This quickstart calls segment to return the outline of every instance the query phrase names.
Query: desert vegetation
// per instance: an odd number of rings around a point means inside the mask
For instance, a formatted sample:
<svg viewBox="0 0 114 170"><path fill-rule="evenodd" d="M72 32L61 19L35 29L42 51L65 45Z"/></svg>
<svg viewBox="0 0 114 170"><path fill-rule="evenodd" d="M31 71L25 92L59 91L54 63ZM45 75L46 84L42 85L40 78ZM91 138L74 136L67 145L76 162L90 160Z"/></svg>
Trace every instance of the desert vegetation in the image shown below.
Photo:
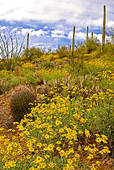
<svg viewBox="0 0 114 170"><path fill-rule="evenodd" d="M107 169L111 169L107 162L113 157L113 113L113 68L112 66L114 54L114 44L110 42L105 41L105 6L104 8L103 35L102 44L95 38L93 33L91 33L91 38L88 37L88 26L87 29L87 37L85 42L80 44L75 49L75 26L73 30L72 48L71 49L66 46L60 47L53 53L50 49L48 52L43 49L33 47L29 49L29 34L27 34L27 45L25 50L23 52L22 43L18 51L16 45L16 51L12 51L12 58L9 54L4 55L2 45L1 47L3 56L0 60L0 117L2 121L0 123L0 169L26 169L32 170L39 169L58 169L69 170L80 169L84 170ZM13 41L11 38L11 45Z"/></svg>

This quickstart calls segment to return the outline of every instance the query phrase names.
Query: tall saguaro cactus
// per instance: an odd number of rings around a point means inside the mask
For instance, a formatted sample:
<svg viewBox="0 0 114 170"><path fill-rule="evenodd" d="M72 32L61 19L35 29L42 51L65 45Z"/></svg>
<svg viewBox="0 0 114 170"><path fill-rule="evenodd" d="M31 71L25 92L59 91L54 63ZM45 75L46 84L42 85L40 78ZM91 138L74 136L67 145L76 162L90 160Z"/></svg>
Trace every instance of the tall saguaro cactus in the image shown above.
<svg viewBox="0 0 114 170"><path fill-rule="evenodd" d="M87 25L86 36L86 46L88 42L88 27Z"/></svg>
<svg viewBox="0 0 114 170"><path fill-rule="evenodd" d="M73 28L73 33L72 46L72 58L74 56L74 52L75 40L75 25Z"/></svg>
<svg viewBox="0 0 114 170"><path fill-rule="evenodd" d="M93 32L91 32L91 39L93 42Z"/></svg>
<svg viewBox="0 0 114 170"><path fill-rule="evenodd" d="M106 6L104 4L104 12L103 21L103 25L102 38L102 48L104 48L105 44L105 40L106 26Z"/></svg>
<svg viewBox="0 0 114 170"><path fill-rule="evenodd" d="M28 57L29 44L29 33L27 33L27 42L26 51Z"/></svg>

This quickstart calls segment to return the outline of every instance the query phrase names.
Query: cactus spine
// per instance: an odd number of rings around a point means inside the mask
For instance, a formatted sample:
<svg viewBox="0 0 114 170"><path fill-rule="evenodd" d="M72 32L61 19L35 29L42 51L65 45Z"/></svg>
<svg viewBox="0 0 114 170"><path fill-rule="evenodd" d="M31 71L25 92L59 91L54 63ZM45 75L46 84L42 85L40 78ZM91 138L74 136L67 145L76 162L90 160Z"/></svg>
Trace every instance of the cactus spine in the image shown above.
<svg viewBox="0 0 114 170"><path fill-rule="evenodd" d="M74 56L74 52L75 40L75 25L73 28L73 33L72 46L72 58Z"/></svg>
<svg viewBox="0 0 114 170"><path fill-rule="evenodd" d="M104 14L103 21L103 25L102 38L102 48L104 48L105 44L105 37L106 29L105 31L106 27L106 6L104 4Z"/></svg>

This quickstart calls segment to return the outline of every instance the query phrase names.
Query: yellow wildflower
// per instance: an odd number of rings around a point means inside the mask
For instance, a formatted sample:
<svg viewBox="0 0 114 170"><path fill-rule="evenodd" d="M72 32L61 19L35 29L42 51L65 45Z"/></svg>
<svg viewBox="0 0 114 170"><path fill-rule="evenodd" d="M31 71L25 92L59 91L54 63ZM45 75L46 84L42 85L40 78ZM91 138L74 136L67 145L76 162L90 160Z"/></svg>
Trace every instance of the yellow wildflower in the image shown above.
<svg viewBox="0 0 114 170"><path fill-rule="evenodd" d="M90 155L86 158L90 160L94 158L95 157L91 154L88 154Z"/></svg>
<svg viewBox="0 0 114 170"><path fill-rule="evenodd" d="M73 161L72 159L67 159L67 163L70 165L72 165Z"/></svg>
<svg viewBox="0 0 114 170"><path fill-rule="evenodd" d="M47 150L52 151L53 151L54 145L53 144L49 144L47 148Z"/></svg>
<svg viewBox="0 0 114 170"><path fill-rule="evenodd" d="M85 134L87 138L90 137L90 133L89 130L85 129Z"/></svg>
<svg viewBox="0 0 114 170"><path fill-rule="evenodd" d="M64 157L65 155L64 149L63 151L62 149L59 153L61 157Z"/></svg>
<svg viewBox="0 0 114 170"><path fill-rule="evenodd" d="M42 144L41 143L37 143L36 147L37 145L40 149L42 146Z"/></svg>
<svg viewBox="0 0 114 170"><path fill-rule="evenodd" d="M56 164L52 162L47 165L51 168L55 168L54 167Z"/></svg>
<svg viewBox="0 0 114 170"><path fill-rule="evenodd" d="M38 156L37 157L33 162L37 164L38 163L40 163L44 161L44 159L42 157Z"/></svg>

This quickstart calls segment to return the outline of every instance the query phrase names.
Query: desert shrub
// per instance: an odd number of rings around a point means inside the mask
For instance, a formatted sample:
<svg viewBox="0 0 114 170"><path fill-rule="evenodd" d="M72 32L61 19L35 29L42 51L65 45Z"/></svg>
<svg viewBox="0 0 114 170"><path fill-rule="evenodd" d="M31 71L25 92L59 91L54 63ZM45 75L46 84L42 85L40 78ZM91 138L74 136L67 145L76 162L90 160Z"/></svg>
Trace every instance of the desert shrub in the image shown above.
<svg viewBox="0 0 114 170"><path fill-rule="evenodd" d="M86 54L87 52L87 50L85 44L81 43L79 43L78 46L79 47L75 50L74 55L77 55L75 56L82 54Z"/></svg>
<svg viewBox="0 0 114 170"><path fill-rule="evenodd" d="M56 52L59 56L61 58L68 56L68 51L69 51L68 47L64 46L60 47L56 50Z"/></svg>
<svg viewBox="0 0 114 170"><path fill-rule="evenodd" d="M29 110L29 104L33 102L34 102L35 97L33 93L28 87L21 85L19 85L19 86L15 88L11 96L10 106L11 108L11 112L13 116L16 121L20 121Z"/></svg>
<svg viewBox="0 0 114 170"><path fill-rule="evenodd" d="M52 62L45 62L41 64L41 68L42 67L46 69L49 69L54 67Z"/></svg>
<svg viewBox="0 0 114 170"><path fill-rule="evenodd" d="M92 41L90 38L86 44L87 52L90 53L93 51L94 51L98 48L96 47L99 47L99 41L97 39L93 39Z"/></svg>
<svg viewBox="0 0 114 170"><path fill-rule="evenodd" d="M6 69L7 71L11 71L9 70L13 71L15 68L17 64L17 58L10 58L8 59L4 59L3 61L3 65L4 69Z"/></svg>
<svg viewBox="0 0 114 170"><path fill-rule="evenodd" d="M92 53L88 54L88 59L96 58L100 58L102 54L101 50L101 46L98 47L94 50L90 52Z"/></svg>
<svg viewBox="0 0 114 170"><path fill-rule="evenodd" d="M4 68L3 64L3 60L0 59L0 71Z"/></svg>
<svg viewBox="0 0 114 170"><path fill-rule="evenodd" d="M26 86L26 78L24 77L19 76L17 77L18 76L13 76L9 81L9 82L12 88L13 87L14 87L20 84L25 84Z"/></svg>
<svg viewBox="0 0 114 170"><path fill-rule="evenodd" d="M10 81L3 80L5 79L0 79L0 94L4 93L10 90L11 86L9 82Z"/></svg>
<svg viewBox="0 0 114 170"><path fill-rule="evenodd" d="M109 57L109 60L113 58L112 57L110 57L114 55L114 44L108 43L107 43L104 48L103 51L103 53L107 56L107 60Z"/></svg>
<svg viewBox="0 0 114 170"><path fill-rule="evenodd" d="M58 81L59 79L59 81L65 79L65 76L66 78L69 74L66 70L58 69L59 68L56 68L52 69L47 69L49 70L45 69L42 69L35 72L35 74L40 76L41 79L47 81L47 82L53 80L54 82L54 80Z"/></svg>
<svg viewBox="0 0 114 170"><path fill-rule="evenodd" d="M40 74L36 74L37 71L35 71L32 69L22 68L22 70L20 72L20 78L22 78L24 80L23 83L29 86L35 86L41 83L39 82L42 82L42 76L41 78Z"/></svg>
<svg viewBox="0 0 114 170"><path fill-rule="evenodd" d="M25 63L22 65L22 68L31 70L35 68L35 65L31 63L27 63L29 62Z"/></svg>
<svg viewBox="0 0 114 170"><path fill-rule="evenodd" d="M86 70L87 70L89 74L97 75L97 73L102 71L108 69L110 63L107 61L105 61L101 58L95 59L97 58L87 61L84 61L84 65Z"/></svg>
<svg viewBox="0 0 114 170"><path fill-rule="evenodd" d="M27 60L32 60L33 58L37 58L41 57L44 53L44 50L39 48L32 47L32 49L31 47L27 53L26 54L26 49L23 55L24 57L25 55Z"/></svg>

